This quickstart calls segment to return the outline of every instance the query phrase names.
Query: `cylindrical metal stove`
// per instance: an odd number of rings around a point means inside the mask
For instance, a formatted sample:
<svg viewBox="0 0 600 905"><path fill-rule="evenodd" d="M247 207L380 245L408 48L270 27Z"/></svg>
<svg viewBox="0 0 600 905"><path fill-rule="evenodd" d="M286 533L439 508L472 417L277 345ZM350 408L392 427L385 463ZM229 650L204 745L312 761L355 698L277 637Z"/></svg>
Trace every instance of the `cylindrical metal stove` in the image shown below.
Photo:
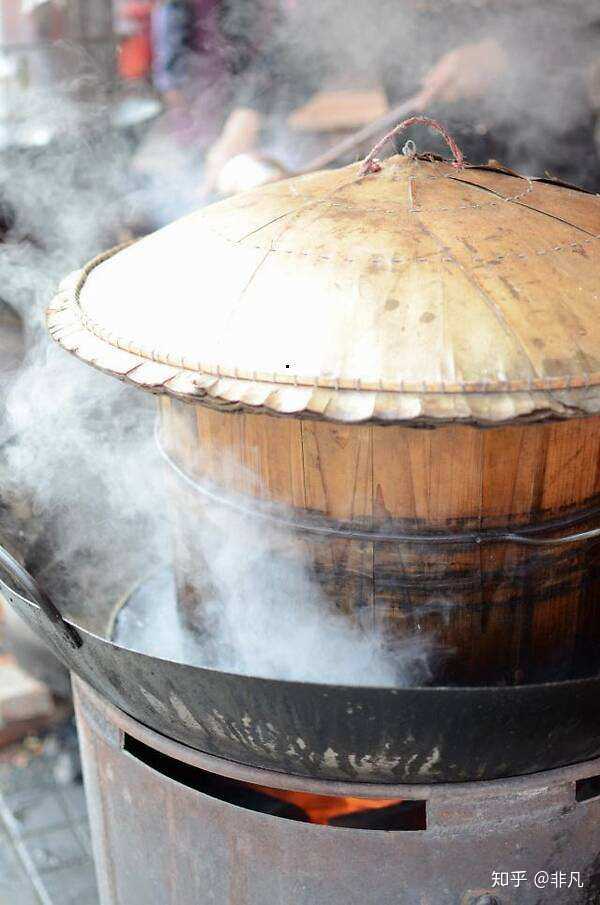
<svg viewBox="0 0 600 905"><path fill-rule="evenodd" d="M600 761L510 781L433 786L384 786L316 781L251 768L202 754L155 733L100 699L85 683L75 679L75 698L94 848L102 905L201 905L315 905L509 905L591 905L600 901ZM299 805L282 805L276 796L281 787L314 796L350 796L356 801L357 815L331 826L308 823ZM400 799L403 803L361 812L358 797Z"/></svg>

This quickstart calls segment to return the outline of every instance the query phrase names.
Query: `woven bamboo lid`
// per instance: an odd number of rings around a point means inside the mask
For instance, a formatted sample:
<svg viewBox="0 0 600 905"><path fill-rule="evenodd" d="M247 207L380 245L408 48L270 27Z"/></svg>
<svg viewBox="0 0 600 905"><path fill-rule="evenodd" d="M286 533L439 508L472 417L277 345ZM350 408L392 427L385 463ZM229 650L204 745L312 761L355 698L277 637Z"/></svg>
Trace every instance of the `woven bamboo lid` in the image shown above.
<svg viewBox="0 0 600 905"><path fill-rule="evenodd" d="M343 420L448 421L498 422L522 418L566 417L600 412L600 198L568 187L532 181L497 167L458 169L438 159L394 156L379 171L360 178L359 164L276 183L207 207L126 248L104 256L67 280L49 310L48 325L56 341L85 361L156 392L165 392L214 405L241 406Z"/></svg>

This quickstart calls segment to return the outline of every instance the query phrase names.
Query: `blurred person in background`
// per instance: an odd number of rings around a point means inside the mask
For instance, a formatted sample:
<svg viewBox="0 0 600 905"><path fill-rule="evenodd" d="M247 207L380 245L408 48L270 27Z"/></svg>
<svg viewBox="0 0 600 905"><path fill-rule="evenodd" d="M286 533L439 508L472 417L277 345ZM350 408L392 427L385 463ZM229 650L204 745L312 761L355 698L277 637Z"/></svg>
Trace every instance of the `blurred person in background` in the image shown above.
<svg viewBox="0 0 600 905"><path fill-rule="evenodd" d="M194 0L149 0L147 26L149 57L149 79L163 101L163 113L144 139L134 159L133 170L141 186L133 202L133 232L142 234L161 226L191 209L193 200L192 175L201 166L203 151L219 130L216 122L211 129L206 92L200 64L204 62L198 40L201 34L198 19L198 7Z"/></svg>
<svg viewBox="0 0 600 905"><path fill-rule="evenodd" d="M191 0L153 0L151 16L152 71L154 84L170 107L181 107L190 89L195 96L199 87L194 84L194 78L198 57L201 51L199 39L201 32L199 19L200 5Z"/></svg>
<svg viewBox="0 0 600 905"><path fill-rule="evenodd" d="M259 35L263 21L251 1L247 4L238 0L151 0L150 29L153 85L160 94L165 106L163 116L148 136L136 157L134 168L147 184L139 204L149 218L145 229L157 227L197 206L198 175L207 149L216 139L230 110L235 81L255 57L252 41ZM245 9L252 10L252 15L246 19Z"/></svg>
<svg viewBox="0 0 600 905"><path fill-rule="evenodd" d="M281 0L271 19L266 46L249 69L220 135L207 154L204 188L214 190L225 165L237 154L259 151L270 127L278 129L291 112L327 84L380 81L391 104L419 94L414 112L424 112L447 123L469 160L479 164L492 158L532 175L546 174L593 189L600 189L600 170L594 136L595 116L587 79L589 70L600 56L600 8L590 0L542 0L475 3L470 0L446 0L446 4L425 0L375 0L367 4L337 0L321 4L304 3L299 0ZM416 128L411 134L420 149L443 150L430 134ZM247 12L262 5L247 1Z"/></svg>
<svg viewBox="0 0 600 905"><path fill-rule="evenodd" d="M189 127L193 130L196 149L202 150L208 140L213 140L222 126L227 104L231 101L234 81L245 72L258 51L260 36L265 32L268 18L265 14L270 0L264 0L264 7L258 9L252 1L247 3L240 0L153 0L151 24L153 83L170 109L187 114Z"/></svg>

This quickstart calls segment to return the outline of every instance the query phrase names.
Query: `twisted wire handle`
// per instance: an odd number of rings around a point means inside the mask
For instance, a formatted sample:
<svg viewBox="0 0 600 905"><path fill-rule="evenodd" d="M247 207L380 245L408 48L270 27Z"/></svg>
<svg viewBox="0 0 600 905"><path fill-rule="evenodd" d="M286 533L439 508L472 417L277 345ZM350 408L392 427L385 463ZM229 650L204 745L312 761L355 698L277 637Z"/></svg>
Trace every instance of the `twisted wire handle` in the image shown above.
<svg viewBox="0 0 600 905"><path fill-rule="evenodd" d="M460 169L465 165L464 156L453 137L443 125L437 121L425 116L417 115L404 120L388 132L377 142L363 162L359 173L359 177L380 171L382 167L378 155L385 145L404 129L417 124L426 126L440 133L446 142L454 157L453 166Z"/></svg>

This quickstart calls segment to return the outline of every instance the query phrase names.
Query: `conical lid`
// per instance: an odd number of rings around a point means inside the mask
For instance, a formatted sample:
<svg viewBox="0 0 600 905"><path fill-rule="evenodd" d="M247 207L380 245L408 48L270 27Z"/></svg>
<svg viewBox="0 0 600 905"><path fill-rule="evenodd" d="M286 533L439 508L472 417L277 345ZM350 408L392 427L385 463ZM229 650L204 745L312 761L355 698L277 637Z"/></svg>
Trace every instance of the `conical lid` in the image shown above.
<svg viewBox="0 0 600 905"><path fill-rule="evenodd" d="M567 186L529 180L498 167L460 169L438 159L396 156L386 161L379 172L360 177L360 164L279 182L209 206L127 247L102 257L64 283L48 314L49 329L60 344L97 367L148 388L214 405L237 406L350 421L370 420L499 422L520 418L581 415L600 412L600 198Z"/></svg>

